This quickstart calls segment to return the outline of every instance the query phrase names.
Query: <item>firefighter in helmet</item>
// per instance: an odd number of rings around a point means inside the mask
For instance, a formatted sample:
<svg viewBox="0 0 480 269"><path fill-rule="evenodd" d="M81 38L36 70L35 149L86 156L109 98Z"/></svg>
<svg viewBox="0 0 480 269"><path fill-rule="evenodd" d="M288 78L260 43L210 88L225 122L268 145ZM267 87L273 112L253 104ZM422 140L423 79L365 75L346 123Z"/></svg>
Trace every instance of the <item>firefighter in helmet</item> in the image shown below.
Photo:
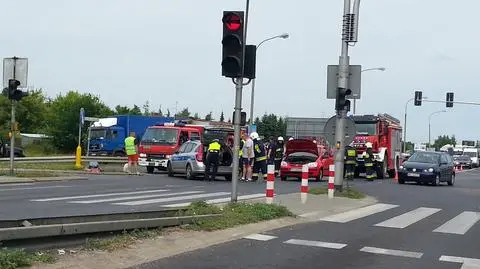
<svg viewBox="0 0 480 269"><path fill-rule="evenodd" d="M348 180L353 180L354 178L356 163L356 150L350 145L349 145L345 147L345 178Z"/></svg>
<svg viewBox="0 0 480 269"><path fill-rule="evenodd" d="M284 155L284 149L285 147L284 142L284 138L281 136L279 136L275 145L274 159L275 171L275 175L279 175L278 174L280 170L281 163Z"/></svg>
<svg viewBox="0 0 480 269"><path fill-rule="evenodd" d="M254 181L258 180L259 172L261 172L265 180L267 176L267 153L264 144L260 139L258 133L254 132L253 131L250 135L254 143L254 152L255 156L252 174L252 180Z"/></svg>
<svg viewBox="0 0 480 269"><path fill-rule="evenodd" d="M372 147L372 143L368 142L366 144L366 150L364 153L364 157L366 172L366 179L369 180L373 180L377 177L374 165L374 156Z"/></svg>

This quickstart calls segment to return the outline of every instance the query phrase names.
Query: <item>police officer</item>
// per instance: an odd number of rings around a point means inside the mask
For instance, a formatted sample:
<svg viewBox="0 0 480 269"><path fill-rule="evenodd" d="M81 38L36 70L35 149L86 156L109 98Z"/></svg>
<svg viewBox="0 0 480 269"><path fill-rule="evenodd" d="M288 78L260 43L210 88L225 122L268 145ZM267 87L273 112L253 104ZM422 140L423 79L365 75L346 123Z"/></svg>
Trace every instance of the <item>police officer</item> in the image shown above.
<svg viewBox="0 0 480 269"><path fill-rule="evenodd" d="M219 154L221 148L221 144L220 144L218 139L214 139L209 145L208 147L206 161L207 159L205 170L205 180L211 180L211 181L215 180L218 168ZM214 169L212 173L210 173L211 168ZM211 174L211 178L208 176Z"/></svg>
<svg viewBox="0 0 480 269"><path fill-rule="evenodd" d="M366 144L366 150L364 153L364 157L366 172L366 179L372 181L370 180L374 180L376 177L376 172L374 166L374 156L372 147L372 143L368 142Z"/></svg>
<svg viewBox="0 0 480 269"><path fill-rule="evenodd" d="M354 178L356 163L356 153L355 148L353 148L353 147L349 145L345 147L345 176L347 179L348 180L353 180Z"/></svg>
<svg viewBox="0 0 480 269"><path fill-rule="evenodd" d="M252 139L254 143L254 152L255 156L252 174L252 180L254 181L258 180L258 176L259 172L261 172L265 180L267 176L267 157L265 147L261 140L260 139L258 133L254 132L252 132L250 136Z"/></svg>
<svg viewBox="0 0 480 269"><path fill-rule="evenodd" d="M275 155L274 159L275 169L275 174L278 175L283 157L284 155L284 138L281 136L280 135L277 139L277 141L275 147Z"/></svg>

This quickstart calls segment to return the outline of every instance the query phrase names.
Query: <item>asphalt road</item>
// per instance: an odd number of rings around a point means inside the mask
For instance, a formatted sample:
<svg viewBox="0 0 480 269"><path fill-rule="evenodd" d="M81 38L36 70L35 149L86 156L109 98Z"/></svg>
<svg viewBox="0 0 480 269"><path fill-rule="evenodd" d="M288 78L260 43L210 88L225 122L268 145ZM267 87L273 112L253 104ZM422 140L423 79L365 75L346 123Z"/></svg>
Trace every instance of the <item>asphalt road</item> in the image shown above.
<svg viewBox="0 0 480 269"><path fill-rule="evenodd" d="M160 260L135 267L144 269L153 268L181 268L185 269L196 268L236 268L262 269L275 268L330 268L343 269L360 268L364 269L395 268L421 269L430 268L442 269L465 268L480 268L480 169L457 174L455 186L441 186L437 187L412 184L404 185L395 184L392 180L380 180L373 182L355 181L355 186L380 200L379 204L328 217L313 223L298 225L251 236L246 238Z"/></svg>
<svg viewBox="0 0 480 269"><path fill-rule="evenodd" d="M231 182L222 180L211 182L206 182L202 180L187 180L181 177L170 178L164 174L156 174L150 175L146 174L142 176L92 176L87 180L47 183L0 185L0 220L9 220L63 216L125 212L145 211L184 205L194 200L212 200L217 203L230 201ZM239 200L243 199L265 197L265 183L260 182L238 182L238 196ZM279 180L276 183L276 193L281 194L299 192L300 188L300 181L291 181L283 182ZM311 186L327 184L324 182L312 182Z"/></svg>

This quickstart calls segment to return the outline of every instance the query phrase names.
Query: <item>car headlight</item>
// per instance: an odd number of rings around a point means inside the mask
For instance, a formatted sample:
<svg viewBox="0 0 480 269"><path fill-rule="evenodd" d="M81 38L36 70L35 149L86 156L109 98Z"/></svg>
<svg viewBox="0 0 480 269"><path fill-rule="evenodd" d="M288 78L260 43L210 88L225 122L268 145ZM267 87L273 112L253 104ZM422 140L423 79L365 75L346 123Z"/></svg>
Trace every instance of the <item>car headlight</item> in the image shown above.
<svg viewBox="0 0 480 269"><path fill-rule="evenodd" d="M284 167L288 166L288 163L284 161L282 161L281 164L282 167Z"/></svg>
<svg viewBox="0 0 480 269"><path fill-rule="evenodd" d="M139 156L141 158L145 158L148 156L144 153L140 153Z"/></svg>
<svg viewBox="0 0 480 269"><path fill-rule="evenodd" d="M312 163L308 163L307 166L310 168L316 168L317 167L317 163L315 162L310 162Z"/></svg>
<svg viewBox="0 0 480 269"><path fill-rule="evenodd" d="M457 161L454 163L457 165L460 163Z"/></svg>
<svg viewBox="0 0 480 269"><path fill-rule="evenodd" d="M429 172L431 173L435 170L433 168L429 168L428 171Z"/></svg>
<svg viewBox="0 0 480 269"><path fill-rule="evenodd" d="M402 165L398 168L400 169L404 169L404 166Z"/></svg>
<svg viewBox="0 0 480 269"><path fill-rule="evenodd" d="M165 155L166 159L168 159L173 155L166 155L166 157Z"/></svg>

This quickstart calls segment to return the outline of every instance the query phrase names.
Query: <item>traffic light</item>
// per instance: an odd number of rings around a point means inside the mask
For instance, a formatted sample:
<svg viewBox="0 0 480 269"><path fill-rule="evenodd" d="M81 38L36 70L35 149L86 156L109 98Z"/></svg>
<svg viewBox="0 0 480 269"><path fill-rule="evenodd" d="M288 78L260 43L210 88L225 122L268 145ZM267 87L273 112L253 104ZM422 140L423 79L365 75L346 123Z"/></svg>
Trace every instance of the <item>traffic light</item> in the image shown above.
<svg viewBox="0 0 480 269"><path fill-rule="evenodd" d="M417 106L421 106L422 104L422 91L415 91L414 105Z"/></svg>
<svg viewBox="0 0 480 269"><path fill-rule="evenodd" d="M453 107L454 95L454 93L452 92L447 92L446 97L446 107Z"/></svg>
<svg viewBox="0 0 480 269"><path fill-rule="evenodd" d="M337 90L336 102L335 107L336 110L342 110L349 109L350 107L350 101L346 99L353 92L349 89L339 88Z"/></svg>
<svg viewBox="0 0 480 269"><path fill-rule="evenodd" d="M245 55L244 74L243 78L254 79L255 79L256 67L256 46L254 45L246 45L245 50Z"/></svg>
<svg viewBox="0 0 480 269"><path fill-rule="evenodd" d="M223 24L222 53L222 76L233 78L237 78L242 77L243 64L244 58L243 50L244 30L244 11L224 11L222 20Z"/></svg>
<svg viewBox="0 0 480 269"><path fill-rule="evenodd" d="M240 125L242 126L246 125L247 120L246 119L247 117L247 113L245 112L241 112L241 116ZM232 122L234 123L235 115L235 110L232 115L232 120L233 118Z"/></svg>
<svg viewBox="0 0 480 269"><path fill-rule="evenodd" d="M24 97L28 96L28 92L24 92L20 90L18 90L18 86L20 86L20 82L18 80L10 79L7 91L8 97L9 99L19 101Z"/></svg>

